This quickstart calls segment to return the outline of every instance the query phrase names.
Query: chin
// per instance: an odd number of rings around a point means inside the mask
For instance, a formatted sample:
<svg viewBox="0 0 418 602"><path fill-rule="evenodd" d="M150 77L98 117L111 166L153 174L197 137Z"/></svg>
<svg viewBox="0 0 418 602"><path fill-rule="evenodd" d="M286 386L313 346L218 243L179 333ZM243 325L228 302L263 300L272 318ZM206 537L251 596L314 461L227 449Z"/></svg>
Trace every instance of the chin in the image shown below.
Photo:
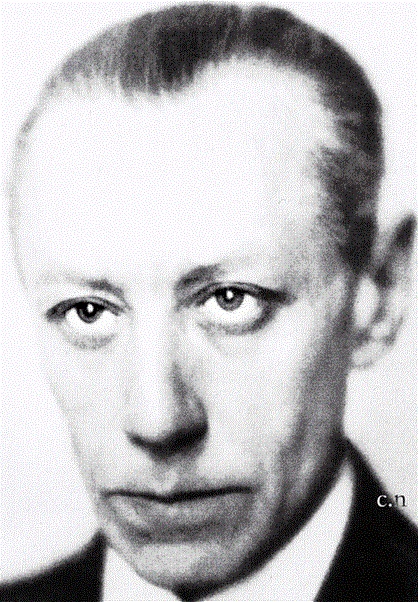
<svg viewBox="0 0 418 602"><path fill-rule="evenodd" d="M233 544L230 548L217 542L192 542L194 543L147 544L135 552L129 544L119 545L116 549L140 576L157 586L174 592L185 600L196 600L213 592L234 581L240 576L242 569L242 559L236 557L238 551Z"/></svg>
<svg viewBox="0 0 418 602"><path fill-rule="evenodd" d="M253 494L239 493L225 499L204 503L204 514L199 504L196 508L192 505L165 507L160 502L152 505L123 500L123 504L101 504L99 515L103 529L110 544L138 575L157 586L173 591L184 600L196 600L227 585L245 575L254 564L256 553L270 531L260 518L264 513L257 511Z"/></svg>

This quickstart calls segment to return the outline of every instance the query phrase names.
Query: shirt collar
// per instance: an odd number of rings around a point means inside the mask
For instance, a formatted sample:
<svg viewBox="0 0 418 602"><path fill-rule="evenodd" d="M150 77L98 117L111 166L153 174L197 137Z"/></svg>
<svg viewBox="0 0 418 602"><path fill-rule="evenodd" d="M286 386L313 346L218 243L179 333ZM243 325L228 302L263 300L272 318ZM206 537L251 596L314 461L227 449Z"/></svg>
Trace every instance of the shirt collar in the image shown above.
<svg viewBox="0 0 418 602"><path fill-rule="evenodd" d="M348 522L353 495L354 481L351 467L346 460L342 466L336 481L325 499L309 520L292 540L275 554L267 564L249 577L209 597L210 602L251 600L254 601L287 601L302 600L307 602L314 600L330 567ZM141 600L162 602L179 600L172 592L158 587L146 581L135 573L115 551L109 548L106 555L104 577L103 602L137 602Z"/></svg>

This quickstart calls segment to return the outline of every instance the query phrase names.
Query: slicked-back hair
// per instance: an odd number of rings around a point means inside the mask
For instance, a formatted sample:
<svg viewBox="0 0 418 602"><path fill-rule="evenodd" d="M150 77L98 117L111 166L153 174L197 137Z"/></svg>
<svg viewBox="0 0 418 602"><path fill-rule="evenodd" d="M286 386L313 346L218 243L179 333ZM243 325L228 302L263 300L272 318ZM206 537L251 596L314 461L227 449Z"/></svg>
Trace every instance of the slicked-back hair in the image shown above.
<svg viewBox="0 0 418 602"><path fill-rule="evenodd" d="M315 82L322 104L332 112L335 130L340 142L339 149L322 149L317 168L328 210L324 211L323 218L333 230L341 253L355 272L360 272L369 260L374 237L376 201L383 168L383 149L381 129L381 112L379 102L361 67L332 39L282 9L260 6L245 9L235 5L205 4L176 6L150 13L108 30L71 55L56 71L46 84L38 103L22 127L18 147L18 157L39 115L48 105L50 98L80 84L93 85L98 82L126 97L134 97L139 93L158 95L163 92L174 93L192 85L197 75L210 65L216 65L234 58L267 60L274 65L291 68L308 76Z"/></svg>

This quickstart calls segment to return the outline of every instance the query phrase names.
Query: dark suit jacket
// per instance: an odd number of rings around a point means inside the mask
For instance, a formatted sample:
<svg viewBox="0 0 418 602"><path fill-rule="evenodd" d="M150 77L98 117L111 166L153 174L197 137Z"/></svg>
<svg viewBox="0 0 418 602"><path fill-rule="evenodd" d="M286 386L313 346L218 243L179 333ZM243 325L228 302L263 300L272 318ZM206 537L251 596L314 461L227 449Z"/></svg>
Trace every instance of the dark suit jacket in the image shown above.
<svg viewBox="0 0 418 602"><path fill-rule="evenodd" d="M348 453L355 470L356 477L354 502L348 526L331 567L316 598L317 602L412 602L418 600L418 568L417 563L418 531L394 506L378 507L377 498L385 492L360 454L348 443ZM10 602L100 602L105 540L99 533L88 546L70 559L55 566L40 575L4 586L0 590L0 600Z"/></svg>

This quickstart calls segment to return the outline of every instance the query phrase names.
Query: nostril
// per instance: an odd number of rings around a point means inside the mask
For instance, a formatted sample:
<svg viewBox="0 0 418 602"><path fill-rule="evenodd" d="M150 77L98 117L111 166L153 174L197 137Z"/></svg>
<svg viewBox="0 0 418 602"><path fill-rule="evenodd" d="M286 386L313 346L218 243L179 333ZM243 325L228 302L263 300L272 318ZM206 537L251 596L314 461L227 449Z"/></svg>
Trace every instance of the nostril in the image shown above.
<svg viewBox="0 0 418 602"><path fill-rule="evenodd" d="M146 451L150 454L156 457L163 458L179 454L186 454L195 450L204 439L207 432L207 423L193 424L186 428L180 428L165 435L160 434L157 438L149 436L145 437L137 433L128 432L127 437L131 444Z"/></svg>

